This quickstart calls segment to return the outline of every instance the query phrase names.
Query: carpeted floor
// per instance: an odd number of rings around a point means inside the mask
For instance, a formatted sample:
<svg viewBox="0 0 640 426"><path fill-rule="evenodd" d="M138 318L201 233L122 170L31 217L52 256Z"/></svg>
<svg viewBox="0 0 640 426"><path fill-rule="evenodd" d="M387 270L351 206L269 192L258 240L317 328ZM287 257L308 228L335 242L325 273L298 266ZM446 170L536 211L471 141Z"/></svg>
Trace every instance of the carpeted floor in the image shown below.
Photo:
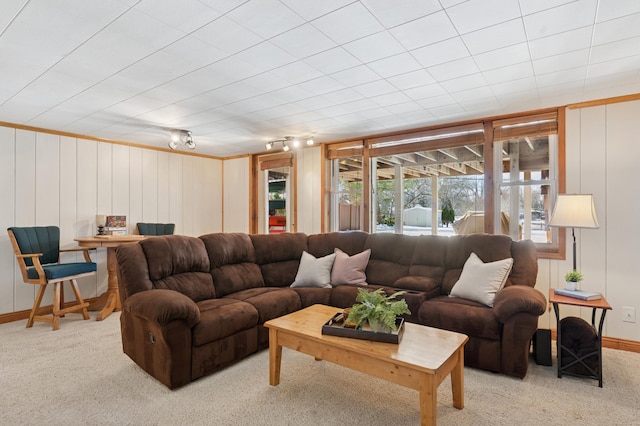
<svg viewBox="0 0 640 426"><path fill-rule="evenodd" d="M122 352L119 327L119 314L113 314L104 321L97 323L93 312L91 321L81 321L79 315L69 315L62 321L60 331L52 332L49 325L40 323L27 330L23 321L0 325L0 424L7 425L297 425L419 425L418 392L379 380L284 348L280 386L273 387L268 385L268 351L262 351L226 369L172 392L142 371ZM465 367L465 409L459 410L452 407L450 382L447 378L438 390L438 424L443 425L621 425L640 424L640 354L604 349L604 387L600 389L595 380L556 376L555 361L553 367L538 366L532 360L527 378L520 380Z"/></svg>

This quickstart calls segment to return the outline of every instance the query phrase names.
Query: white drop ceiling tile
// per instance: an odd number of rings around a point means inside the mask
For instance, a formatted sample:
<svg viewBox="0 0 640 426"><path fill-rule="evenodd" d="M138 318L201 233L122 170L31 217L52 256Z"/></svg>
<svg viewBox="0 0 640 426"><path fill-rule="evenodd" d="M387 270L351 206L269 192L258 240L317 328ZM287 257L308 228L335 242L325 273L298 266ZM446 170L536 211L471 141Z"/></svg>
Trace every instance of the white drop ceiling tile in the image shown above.
<svg viewBox="0 0 640 426"><path fill-rule="evenodd" d="M342 105L335 104L328 107L318 109L317 112L322 114L328 118L333 118L347 114L349 114L351 111Z"/></svg>
<svg viewBox="0 0 640 426"><path fill-rule="evenodd" d="M259 0L261 1L247 2L243 4L231 11L226 15L228 17L252 32L257 34L266 39L267 39L296 27L305 23L304 19L278 0Z"/></svg>
<svg viewBox="0 0 640 426"><path fill-rule="evenodd" d="M461 77L452 79L445 81L440 82L440 84L448 93L453 94L453 93L465 91L481 87L486 86L486 81L481 73L476 73Z"/></svg>
<svg viewBox="0 0 640 426"><path fill-rule="evenodd" d="M387 78L388 83L389 82L399 89L404 90L435 83L436 81L427 70L420 69L418 70Z"/></svg>
<svg viewBox="0 0 640 426"><path fill-rule="evenodd" d="M640 54L640 36L619 41L596 46L591 49L590 62L592 64L608 61L621 58L631 57Z"/></svg>
<svg viewBox="0 0 640 426"><path fill-rule="evenodd" d="M190 36L194 37L229 54L233 54L264 41L261 37L243 27L227 17L222 16L206 25L194 31Z"/></svg>
<svg viewBox="0 0 640 426"><path fill-rule="evenodd" d="M259 94L279 90L291 85L291 82L284 78L272 72L264 72L232 84L232 86L236 86L241 87L241 91L254 94Z"/></svg>
<svg viewBox="0 0 640 426"><path fill-rule="evenodd" d="M394 92L398 90L392 85L384 80L378 80L368 83L366 83L352 88L362 95L369 98Z"/></svg>
<svg viewBox="0 0 640 426"><path fill-rule="evenodd" d="M576 82L581 85L583 84L586 77L587 66L569 70L565 70L541 75L536 75L536 79L539 89L550 86L555 86L563 84L569 85Z"/></svg>
<svg viewBox="0 0 640 426"><path fill-rule="evenodd" d="M519 0L520 5L523 15L528 15L550 9L564 4L569 3L576 0Z"/></svg>
<svg viewBox="0 0 640 426"><path fill-rule="evenodd" d="M442 7L437 0L404 0L400 3L386 0L363 0L362 2L386 28L391 28L423 16L442 10Z"/></svg>
<svg viewBox="0 0 640 426"><path fill-rule="evenodd" d="M474 55L474 59L481 71L486 71L520 63L531 60L528 46L525 42L515 45L476 55Z"/></svg>
<svg viewBox="0 0 640 426"><path fill-rule="evenodd" d="M361 94L350 88L340 90L324 94L323 93L323 97L337 104L343 104L354 101L361 100L364 98Z"/></svg>
<svg viewBox="0 0 640 426"><path fill-rule="evenodd" d="M493 92L489 87L483 86L485 87L477 87L473 89L461 91L455 93L451 93L451 96L459 103L463 105L467 110L468 106L467 103L475 101L481 99L489 99L493 97Z"/></svg>
<svg viewBox="0 0 640 426"><path fill-rule="evenodd" d="M410 89L404 90L403 93L412 99L417 101L422 99L434 97L447 94L446 90L439 84L432 84L428 85L417 87Z"/></svg>
<svg viewBox="0 0 640 426"><path fill-rule="evenodd" d="M444 11L440 11L393 28L390 30L394 37L408 50L412 50L427 45L436 43L459 35L453 25Z"/></svg>
<svg viewBox="0 0 640 426"><path fill-rule="evenodd" d="M594 24L594 21L598 0L579 0L564 5L529 15L524 16L525 27L529 40L535 39L575 29Z"/></svg>
<svg viewBox="0 0 640 426"><path fill-rule="evenodd" d="M479 68L471 57L461 59L427 68L429 72L437 81L443 81L480 72Z"/></svg>
<svg viewBox="0 0 640 426"><path fill-rule="evenodd" d="M291 84L296 84L314 79L323 76L323 73L319 71L305 62L301 61L297 61L272 70L270 73Z"/></svg>
<svg viewBox="0 0 640 426"><path fill-rule="evenodd" d="M387 78L413 71L422 69L422 67L414 58L410 53L403 53L392 56L372 62L368 63L367 66L383 78Z"/></svg>
<svg viewBox="0 0 640 426"><path fill-rule="evenodd" d="M158 20L181 30L186 34L202 26L219 17L221 13L207 6L200 2L177 2L170 0L143 0L135 5L135 9L144 13Z"/></svg>
<svg viewBox="0 0 640 426"><path fill-rule="evenodd" d="M524 26L521 18L517 18L509 21L463 35L462 39L472 55L508 46L519 43L526 42L527 38L524 30Z"/></svg>
<svg viewBox="0 0 640 426"><path fill-rule="evenodd" d="M325 0L321 1L313 0L281 0L281 2L285 4L300 16L309 21L317 18L349 4L353 2L353 0Z"/></svg>
<svg viewBox="0 0 640 426"><path fill-rule="evenodd" d="M447 13L460 34L464 34L514 19L520 16L520 11L518 2L511 0L470 0L447 9Z"/></svg>
<svg viewBox="0 0 640 426"><path fill-rule="evenodd" d="M533 61L534 70L536 75L544 74L573 68L587 66L589 59L589 48L562 54L536 60Z"/></svg>
<svg viewBox="0 0 640 426"><path fill-rule="evenodd" d="M296 102L297 104L301 106L306 110L310 111L317 110L328 107L334 105L334 102L321 96L313 96L308 98L302 99Z"/></svg>
<svg viewBox="0 0 640 426"><path fill-rule="evenodd" d="M412 104L411 98L402 92L396 91L397 92L392 92L378 96L370 97L372 101L383 107L388 107L399 104Z"/></svg>
<svg viewBox="0 0 640 426"><path fill-rule="evenodd" d="M440 4L441 3L443 7L448 8L467 1L469 0L440 0Z"/></svg>
<svg viewBox="0 0 640 426"><path fill-rule="evenodd" d="M634 74L640 79L640 48L639 48L636 56L632 56L619 59L609 60L595 64L589 65L587 73L587 79L599 77L616 75L622 73L630 73Z"/></svg>
<svg viewBox="0 0 640 426"><path fill-rule="evenodd" d="M593 44L598 45L634 37L640 36L640 13L631 15L596 24L594 31Z"/></svg>
<svg viewBox="0 0 640 426"><path fill-rule="evenodd" d="M399 54L405 51L404 47L389 33L385 31L380 32L343 45L346 50L362 62L366 63L391 56Z"/></svg>
<svg viewBox="0 0 640 426"><path fill-rule="evenodd" d="M394 114L400 115L418 112L424 113L424 109L417 103L413 101L409 101L407 102L391 105L386 106L386 109Z"/></svg>
<svg viewBox="0 0 640 426"><path fill-rule="evenodd" d="M293 55L299 59L307 58L311 56L336 47L336 43L330 39L320 31L310 24L305 24L270 39L271 42Z"/></svg>
<svg viewBox="0 0 640 426"><path fill-rule="evenodd" d="M459 59L465 58L470 56L470 54L462 39L458 37L456 37L419 48L411 51L411 53L420 63L425 68Z"/></svg>
<svg viewBox="0 0 640 426"><path fill-rule="evenodd" d="M330 49L313 55L306 58L304 61L312 67L325 74L330 74L363 64L361 62L344 49L341 47L335 47Z"/></svg>
<svg viewBox="0 0 640 426"><path fill-rule="evenodd" d="M359 85L378 80L381 78L378 75L366 66L365 65L361 65L356 67L341 71L331 74L331 77L338 81L346 86L350 87Z"/></svg>
<svg viewBox="0 0 640 426"><path fill-rule="evenodd" d="M291 63L297 60L294 56L275 45L267 41L265 41L248 48L234 55L234 57L244 61L249 64L253 65L256 69L262 72L271 70Z"/></svg>
<svg viewBox="0 0 640 426"><path fill-rule="evenodd" d="M491 85L532 76L534 75L532 63L530 62L523 62L523 63L507 66L483 72L486 82Z"/></svg>
<svg viewBox="0 0 640 426"><path fill-rule="evenodd" d="M448 94L442 95L423 99L416 102L425 109L430 112L431 108L435 108L454 104L456 103L454 99Z"/></svg>
<svg viewBox="0 0 640 426"><path fill-rule="evenodd" d="M311 80L300 83L299 86L304 89L307 90L317 96L346 88L346 86L329 76L324 76Z"/></svg>
<svg viewBox="0 0 640 426"><path fill-rule="evenodd" d="M587 48L591 46L592 34L593 30L591 26L587 26L579 29L564 32L530 41L529 44L532 59L538 59L572 51Z"/></svg>
<svg viewBox="0 0 640 426"><path fill-rule="evenodd" d="M338 44L343 44L378 32L385 29L372 14L359 2L355 2L349 5L325 15L313 21L313 25Z"/></svg>
<svg viewBox="0 0 640 426"><path fill-rule="evenodd" d="M290 86L273 92L269 92L269 94L283 100L287 103L291 103L296 102L310 98L315 97L312 93L298 86Z"/></svg>
<svg viewBox="0 0 640 426"><path fill-rule="evenodd" d="M211 64L228 56L229 54L218 48L204 42L195 37L189 36L178 40L163 48L162 51L188 64L195 69L204 66Z"/></svg>
<svg viewBox="0 0 640 426"><path fill-rule="evenodd" d="M39 105L31 100L26 101L15 99L17 100L11 100L1 105L0 106L0 117L2 117L2 121L12 122L33 123L40 119L40 117L47 114L48 110L44 107L39 106ZM60 123L56 123L56 125L60 125Z"/></svg>
<svg viewBox="0 0 640 426"><path fill-rule="evenodd" d="M601 22L621 17L629 14L640 13L640 3L636 0L617 0L615 1L600 1L598 8L598 14L596 22Z"/></svg>
<svg viewBox="0 0 640 426"><path fill-rule="evenodd" d="M434 117L442 119L449 119L457 117L463 116L466 112L462 106L458 104L452 104L450 105L445 105L445 106L429 108L429 111Z"/></svg>

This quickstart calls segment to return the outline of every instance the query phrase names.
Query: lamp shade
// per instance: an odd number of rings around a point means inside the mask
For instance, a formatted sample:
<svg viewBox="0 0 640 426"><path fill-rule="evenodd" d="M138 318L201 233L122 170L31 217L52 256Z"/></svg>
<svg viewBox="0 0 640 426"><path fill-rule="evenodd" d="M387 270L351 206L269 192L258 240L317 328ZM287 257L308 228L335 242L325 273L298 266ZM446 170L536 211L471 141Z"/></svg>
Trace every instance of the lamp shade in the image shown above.
<svg viewBox="0 0 640 426"><path fill-rule="evenodd" d="M599 226L596 215L593 197L591 194L559 194L548 226L557 227L588 228L599 228Z"/></svg>

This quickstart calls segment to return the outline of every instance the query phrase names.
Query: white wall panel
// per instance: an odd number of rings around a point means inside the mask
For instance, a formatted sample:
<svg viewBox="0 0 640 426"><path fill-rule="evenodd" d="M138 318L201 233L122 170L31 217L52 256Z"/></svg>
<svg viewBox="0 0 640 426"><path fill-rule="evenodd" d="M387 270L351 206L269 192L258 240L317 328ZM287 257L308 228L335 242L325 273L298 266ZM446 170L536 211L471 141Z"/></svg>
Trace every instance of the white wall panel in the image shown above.
<svg viewBox="0 0 640 426"><path fill-rule="evenodd" d="M170 190L170 175L169 171L171 154L166 152L158 152L157 175L158 175L157 184L158 201L157 220L160 223L170 223L170 196L169 198Z"/></svg>
<svg viewBox="0 0 640 426"><path fill-rule="evenodd" d="M18 130L16 132L15 157L16 170L15 213L15 226L35 226L36 193L35 189L36 181L36 172L35 133L30 131ZM35 286L23 284L21 273L17 272L14 279L15 294L14 306L16 310L30 309L33 303L35 292Z"/></svg>
<svg viewBox="0 0 640 426"><path fill-rule="evenodd" d="M129 171L130 153L130 147L121 145L112 145L112 212L123 212L128 218L130 207L130 175Z"/></svg>
<svg viewBox="0 0 640 426"><path fill-rule="evenodd" d="M190 156L184 156L182 163L182 170L183 174L182 183L182 234L191 236L195 236L194 231L193 220L194 198L199 195L194 195L193 181L194 177L194 157Z"/></svg>
<svg viewBox="0 0 640 426"><path fill-rule="evenodd" d="M250 166L248 157L243 157L224 161L224 171L223 176L224 182L223 205L223 232L249 232L249 184Z"/></svg>
<svg viewBox="0 0 640 426"><path fill-rule="evenodd" d="M60 193L59 154L59 136L50 134L36 133L36 176L35 199L36 215L35 224L38 226L58 226L60 221L59 212Z"/></svg>
<svg viewBox="0 0 640 426"><path fill-rule="evenodd" d="M169 207L169 218L168 223L175 223L175 234L184 234L182 225L183 219L182 201L183 195L183 160L184 156L172 155L171 154L169 162L169 175L170 179L169 184L169 192L168 196L170 204Z"/></svg>
<svg viewBox="0 0 640 426"><path fill-rule="evenodd" d="M143 217L143 179L142 156L143 149L131 147L129 154L129 210L127 218L128 229L130 233L134 233L136 222L144 222Z"/></svg>
<svg viewBox="0 0 640 426"><path fill-rule="evenodd" d="M115 212L114 213L112 200L113 188L113 167L112 163L113 157L112 153L113 149L113 145L112 144L100 142L97 146L97 211L107 215L122 214Z"/></svg>
<svg viewBox="0 0 640 426"><path fill-rule="evenodd" d="M6 229L15 224L14 210L15 188L15 130L11 128L0 127L0 162L0 197L0 231L0 275L0 313L14 311L14 293L16 281L21 282L21 275L16 263L14 254L7 234Z"/></svg>
<svg viewBox="0 0 640 426"><path fill-rule="evenodd" d="M156 151L144 149L142 153L142 222L158 222L158 152Z"/></svg>
<svg viewBox="0 0 640 426"><path fill-rule="evenodd" d="M321 204L320 184L321 172L320 147L304 148L299 151L297 159L297 209L298 231L310 234L319 233L321 230L321 210L319 207Z"/></svg>

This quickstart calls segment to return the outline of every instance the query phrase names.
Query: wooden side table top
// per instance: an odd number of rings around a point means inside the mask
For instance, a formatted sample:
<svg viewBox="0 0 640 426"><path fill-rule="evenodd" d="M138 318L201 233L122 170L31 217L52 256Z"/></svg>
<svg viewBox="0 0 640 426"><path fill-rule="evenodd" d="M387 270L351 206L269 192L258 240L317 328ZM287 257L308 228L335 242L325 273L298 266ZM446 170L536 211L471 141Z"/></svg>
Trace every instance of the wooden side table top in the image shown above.
<svg viewBox="0 0 640 426"><path fill-rule="evenodd" d="M142 240L147 236L142 235L132 234L130 235L114 236L104 235L100 235L85 237L78 237L74 239L80 246L87 247L115 247L121 244L126 243L136 242Z"/></svg>
<svg viewBox="0 0 640 426"><path fill-rule="evenodd" d="M555 294L554 289L550 288L549 291L549 302L553 304L557 303L560 304L570 305L582 307L592 308L596 308L608 310L612 309L603 295L602 295L601 299L593 300L588 301L566 296Z"/></svg>

